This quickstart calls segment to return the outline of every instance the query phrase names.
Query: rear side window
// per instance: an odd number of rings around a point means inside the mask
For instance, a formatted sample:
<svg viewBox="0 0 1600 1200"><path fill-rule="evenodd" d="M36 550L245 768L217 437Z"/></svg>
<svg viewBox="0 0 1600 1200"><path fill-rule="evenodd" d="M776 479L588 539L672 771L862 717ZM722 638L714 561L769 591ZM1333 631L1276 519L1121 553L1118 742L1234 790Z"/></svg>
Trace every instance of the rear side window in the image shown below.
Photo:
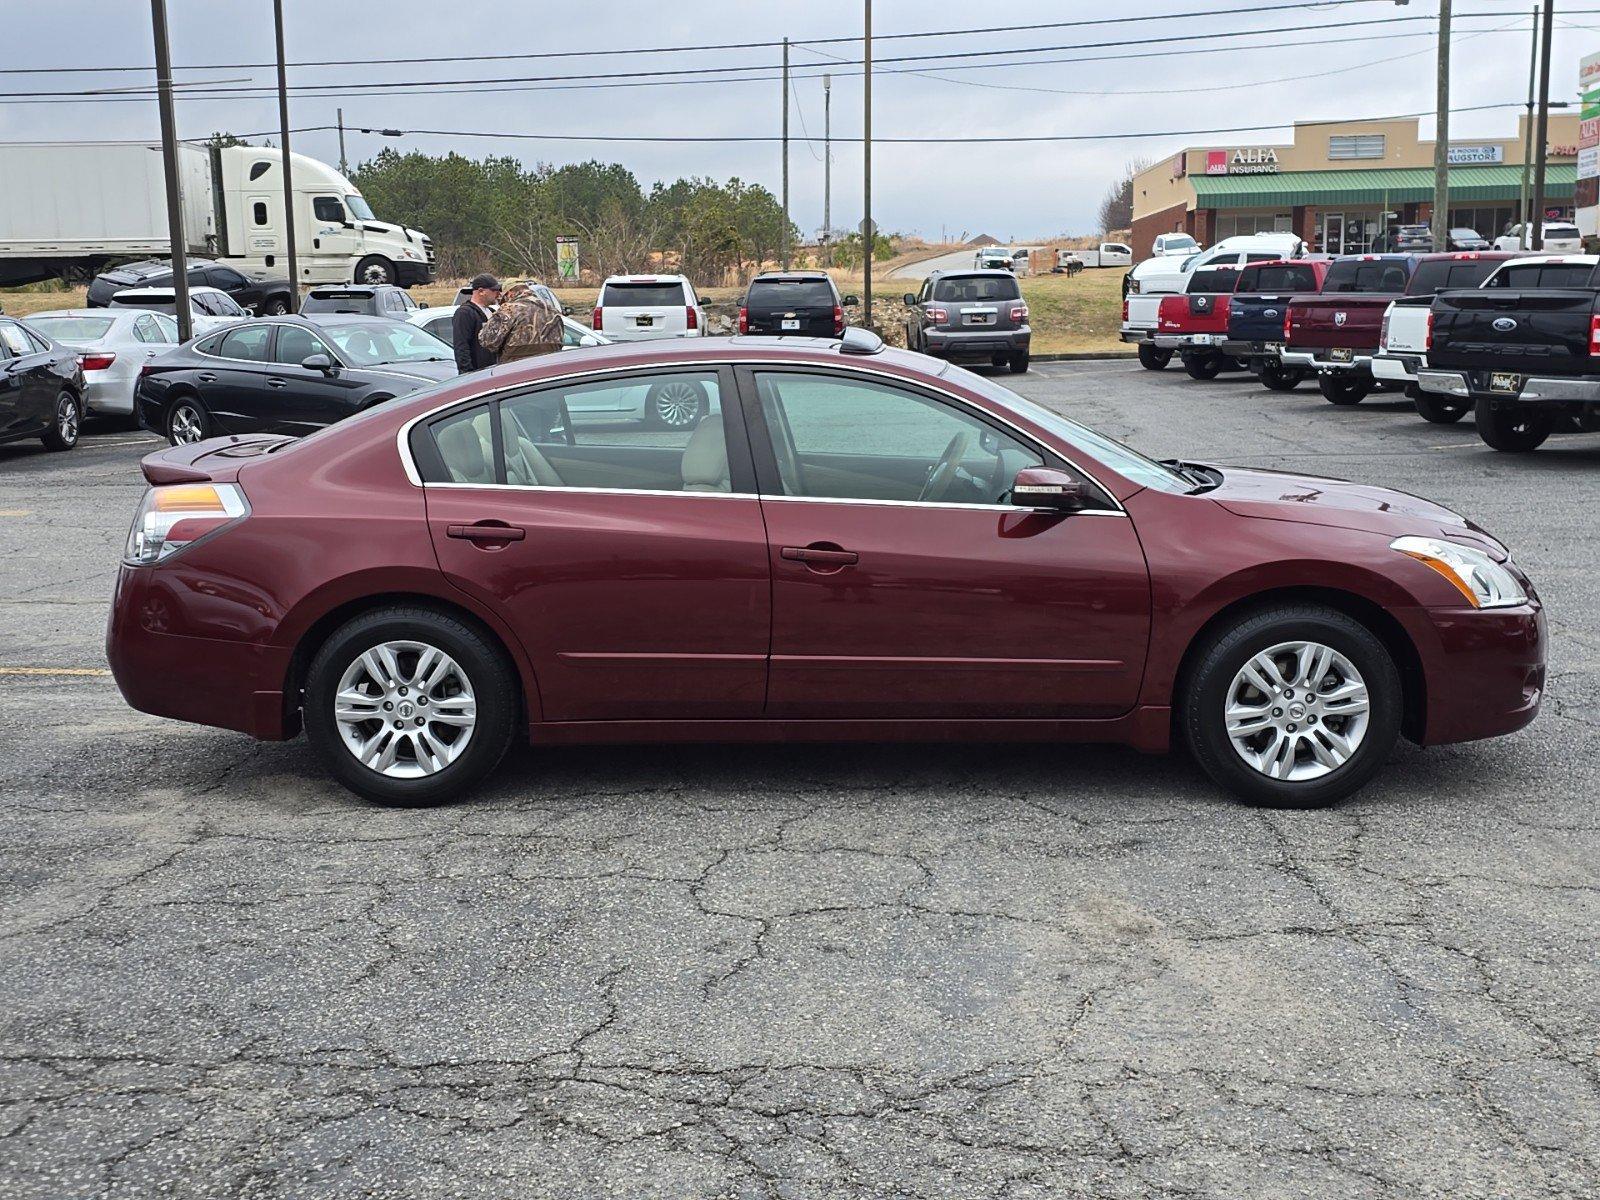
<svg viewBox="0 0 1600 1200"><path fill-rule="evenodd" d="M934 288L932 300L953 303L1003 301L1020 299L1020 287L1015 277L1008 276L983 276L947 277L939 279Z"/></svg>
<svg viewBox="0 0 1600 1200"><path fill-rule="evenodd" d="M1186 292L1191 294L1204 293L1230 293L1234 291L1239 279L1240 272L1236 270L1215 268L1197 271L1192 277Z"/></svg>
<svg viewBox="0 0 1600 1200"><path fill-rule="evenodd" d="M1336 263L1329 269L1321 292L1326 294L1345 293L1385 293L1398 294L1405 290L1408 278L1405 266L1401 262L1351 260Z"/></svg>
<svg viewBox="0 0 1600 1200"><path fill-rule="evenodd" d="M33 346L21 327L11 323L0 323L0 341L15 355L20 357L34 352Z"/></svg>
<svg viewBox="0 0 1600 1200"><path fill-rule="evenodd" d="M223 357L248 361L267 361L267 351L271 330L270 326L258 325L231 330L223 337L218 353Z"/></svg>
<svg viewBox="0 0 1600 1200"><path fill-rule="evenodd" d="M752 283L747 296L747 305L752 306L760 305L789 308L798 306L817 307L832 307L835 303L832 287L826 282L819 280L757 280Z"/></svg>
<svg viewBox="0 0 1600 1200"><path fill-rule="evenodd" d="M1595 269L1587 263L1545 263L1524 265L1514 264L1503 267L1487 286L1522 289L1581 287L1588 285Z"/></svg>
<svg viewBox="0 0 1600 1200"><path fill-rule="evenodd" d="M1465 260L1425 262L1419 265L1413 277L1409 290L1412 294L1423 295L1442 290L1476 288L1501 264L1495 260Z"/></svg>
<svg viewBox="0 0 1600 1200"><path fill-rule="evenodd" d="M609 282L605 285L602 301L602 307L682 307L686 305L683 285L678 282Z"/></svg>

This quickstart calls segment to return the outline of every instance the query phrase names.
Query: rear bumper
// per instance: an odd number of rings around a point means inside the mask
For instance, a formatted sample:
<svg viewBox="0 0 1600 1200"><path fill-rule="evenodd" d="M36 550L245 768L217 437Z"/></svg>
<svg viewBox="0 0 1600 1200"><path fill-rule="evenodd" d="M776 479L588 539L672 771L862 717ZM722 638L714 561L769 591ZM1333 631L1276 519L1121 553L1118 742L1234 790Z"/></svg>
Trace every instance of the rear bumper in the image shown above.
<svg viewBox="0 0 1600 1200"><path fill-rule="evenodd" d="M930 353L949 358L983 358L1001 354L1028 353L1031 342L1031 326L1015 330L969 331L944 331L931 328L924 333L926 347Z"/></svg>
<svg viewBox="0 0 1600 1200"><path fill-rule="evenodd" d="M1353 354L1351 360L1334 360L1324 357L1318 357L1318 350L1296 350L1285 348L1279 354L1280 361L1285 366L1330 373L1358 371L1370 374L1373 359L1371 354Z"/></svg>
<svg viewBox="0 0 1600 1200"><path fill-rule="evenodd" d="M1511 733L1528 725L1537 716L1545 686L1547 635L1542 608L1536 603L1512 609L1409 610L1413 639L1422 654L1427 694L1422 744L1431 745L1476 740Z"/></svg>
<svg viewBox="0 0 1600 1200"><path fill-rule="evenodd" d="M1124 324L1120 329L1119 336L1121 341L1128 343L1142 343L1150 340L1155 332L1153 327L1136 326Z"/></svg>
<svg viewBox="0 0 1600 1200"><path fill-rule="evenodd" d="M653 331L634 329L615 330L605 329L600 332L610 340L624 342L666 340L697 338L703 335L699 330Z"/></svg>
<svg viewBox="0 0 1600 1200"><path fill-rule="evenodd" d="M1477 382L1466 372L1423 368L1417 372L1417 384L1425 392L1473 400L1483 397L1511 404L1573 403L1600 404L1600 379L1589 377L1568 378L1532 376L1528 377L1517 394L1493 391Z"/></svg>
<svg viewBox="0 0 1600 1200"><path fill-rule="evenodd" d="M1281 343L1239 339L1230 337L1223 341L1219 348L1222 353L1243 361L1254 361L1265 359L1278 361Z"/></svg>
<svg viewBox="0 0 1600 1200"><path fill-rule="evenodd" d="M1198 350L1222 352L1225 339L1225 335L1213 333L1192 333L1190 334L1157 334L1152 339L1154 345L1159 349L1180 350Z"/></svg>
<svg viewBox="0 0 1600 1200"><path fill-rule="evenodd" d="M84 386L84 400L87 411L91 414L132 415L134 409L133 398L134 380L113 378L102 380L89 379Z"/></svg>
<svg viewBox="0 0 1600 1200"><path fill-rule="evenodd" d="M1371 359L1371 369L1375 379L1410 384L1418 382L1418 372L1425 363L1425 358L1420 355L1388 354L1378 354Z"/></svg>

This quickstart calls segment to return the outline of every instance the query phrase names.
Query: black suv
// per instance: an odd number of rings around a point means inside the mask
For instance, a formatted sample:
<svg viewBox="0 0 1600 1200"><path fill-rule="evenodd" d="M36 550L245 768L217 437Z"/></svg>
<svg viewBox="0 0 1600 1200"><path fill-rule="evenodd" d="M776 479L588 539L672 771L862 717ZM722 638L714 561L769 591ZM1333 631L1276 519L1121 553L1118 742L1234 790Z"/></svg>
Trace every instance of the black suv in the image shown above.
<svg viewBox="0 0 1600 1200"><path fill-rule="evenodd" d="M831 277L821 271L797 271L793 272L763 272L754 278L741 301L737 331L742 334L792 335L830 338L842 336L846 325L843 308L860 302L854 295L841 297Z"/></svg>
<svg viewBox="0 0 1600 1200"><path fill-rule="evenodd" d="M420 307L404 289L394 285L380 284L376 285L325 285L309 289L299 308L301 315L334 313L378 316L404 320Z"/></svg>
<svg viewBox="0 0 1600 1200"><path fill-rule="evenodd" d="M188 259L188 285L215 287L225 292L241 307L258 315L282 315L290 311L289 281L285 278L251 279L233 267L203 259ZM170 261L146 260L110 268L96 276L87 289L87 307L106 307L117 292L130 288L171 287L173 275Z"/></svg>
<svg viewBox="0 0 1600 1200"><path fill-rule="evenodd" d="M906 326L907 347L935 357L985 360L1019 373L1029 370L1031 334L1028 307L1023 301L1017 277L1007 270L976 269L931 273L918 293L906 293L903 300L910 310Z"/></svg>

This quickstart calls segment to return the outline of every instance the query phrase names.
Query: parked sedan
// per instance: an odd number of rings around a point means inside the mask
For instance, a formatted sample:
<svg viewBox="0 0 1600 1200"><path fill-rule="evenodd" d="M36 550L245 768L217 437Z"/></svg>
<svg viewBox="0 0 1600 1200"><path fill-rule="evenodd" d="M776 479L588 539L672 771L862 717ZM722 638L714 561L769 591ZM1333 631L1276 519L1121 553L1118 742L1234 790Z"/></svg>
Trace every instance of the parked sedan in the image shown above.
<svg viewBox="0 0 1600 1200"><path fill-rule="evenodd" d="M113 602L107 657L124 698L143 712L285 740L304 728L334 776L361 794L392 804L428 804L457 798L493 770L519 735L539 746L623 741L1108 740L1160 752L1177 736L1214 780L1251 802L1306 808L1345 797L1383 769L1399 733L1428 745L1506 734L1532 721L1542 698L1547 634L1538 596L1498 541L1446 508L1391 490L1266 471L1150 459L973 373L952 370L853 329L840 341L741 338L628 344L526 360L406 397L291 446L275 436L178 447L151 456ZM595 389L650 385L687 379L717 396L721 413L672 434L585 428L568 419L573 401Z"/></svg>
<svg viewBox="0 0 1600 1200"><path fill-rule="evenodd" d="M137 384L136 407L138 424L177 445L202 441L217 434L274 433L300 436L395 397L454 377L457 373L450 347L425 331L390 319L331 315L314 322L297 316L246 322L188 343L146 365Z"/></svg>
<svg viewBox="0 0 1600 1200"><path fill-rule="evenodd" d="M49 450L69 450L77 444L84 411L84 380L77 353L68 347L57 345L48 336L16 319L0 316L0 443L38 436Z"/></svg>
<svg viewBox="0 0 1600 1200"><path fill-rule="evenodd" d="M134 412L134 392L141 369L149 360L174 348L180 342L176 320L162 312L101 308L45 311L31 315L27 323L57 344L78 352L85 382L84 398L88 414L131 418Z"/></svg>

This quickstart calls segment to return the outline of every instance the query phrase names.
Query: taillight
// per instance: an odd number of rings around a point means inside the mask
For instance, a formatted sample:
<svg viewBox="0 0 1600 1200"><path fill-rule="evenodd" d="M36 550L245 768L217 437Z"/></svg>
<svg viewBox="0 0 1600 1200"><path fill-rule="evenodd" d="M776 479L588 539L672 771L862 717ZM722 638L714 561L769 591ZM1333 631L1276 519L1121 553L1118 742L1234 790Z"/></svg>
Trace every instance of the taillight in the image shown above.
<svg viewBox="0 0 1600 1200"><path fill-rule="evenodd" d="M1019 324L1026 323L1029 315L1029 310L1025 304L1018 304L1010 307L1009 313L1009 317L1012 322Z"/></svg>
<svg viewBox="0 0 1600 1200"><path fill-rule="evenodd" d="M1121 318L1124 323L1129 322L1129 302L1125 297L1122 303L1122 314Z"/></svg>
<svg viewBox="0 0 1600 1200"><path fill-rule="evenodd" d="M243 492L237 485L205 483L158 486L147 491L132 527L125 550L124 561L132 565L149 565L163 560L199 540L245 518L250 510Z"/></svg>
<svg viewBox="0 0 1600 1200"><path fill-rule="evenodd" d="M1290 339L1291 323L1291 309L1286 307L1283 322L1283 339L1286 343Z"/></svg>
<svg viewBox="0 0 1600 1200"><path fill-rule="evenodd" d="M925 322L932 324L941 324L949 320L948 310L937 307L930 307L925 311L924 318Z"/></svg>
<svg viewBox="0 0 1600 1200"><path fill-rule="evenodd" d="M749 330L749 326L748 307L741 306L739 310L737 327L739 334L748 334Z"/></svg>
<svg viewBox="0 0 1600 1200"><path fill-rule="evenodd" d="M834 322L834 332L835 336L842 336L845 327L843 309L841 306L836 305L833 310Z"/></svg>
<svg viewBox="0 0 1600 1200"><path fill-rule="evenodd" d="M1600 355L1600 314L1592 314L1590 321L1589 354L1594 355Z"/></svg>
<svg viewBox="0 0 1600 1200"><path fill-rule="evenodd" d="M1379 351L1386 351L1388 347L1389 334L1392 305L1390 309L1386 309L1382 319L1380 328Z"/></svg>
<svg viewBox="0 0 1600 1200"><path fill-rule="evenodd" d="M80 367L85 371L94 371L105 370L114 363L116 356L114 352L98 352L79 355Z"/></svg>
<svg viewBox="0 0 1600 1200"><path fill-rule="evenodd" d="M592 320L592 328L597 331L603 331L602 312L602 307L597 306L593 309Z"/></svg>
<svg viewBox="0 0 1600 1200"><path fill-rule="evenodd" d="M696 309L692 306L686 306L686 329L695 331L698 327L698 321Z"/></svg>
<svg viewBox="0 0 1600 1200"><path fill-rule="evenodd" d="M1431 310L1427 313L1425 325L1424 350L1431 350L1434 333L1434 314ZM1591 346L1593 346L1595 333L1593 317L1591 323Z"/></svg>

